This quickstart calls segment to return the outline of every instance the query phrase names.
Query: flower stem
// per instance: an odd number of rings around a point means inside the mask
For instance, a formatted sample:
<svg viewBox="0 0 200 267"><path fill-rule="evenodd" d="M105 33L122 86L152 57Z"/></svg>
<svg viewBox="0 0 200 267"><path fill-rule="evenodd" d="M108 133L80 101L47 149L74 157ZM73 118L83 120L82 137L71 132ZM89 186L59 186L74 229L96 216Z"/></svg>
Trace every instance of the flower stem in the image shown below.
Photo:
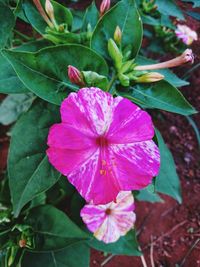
<svg viewBox="0 0 200 267"><path fill-rule="evenodd" d="M110 82L107 87L105 91L108 92L109 92L113 85L117 77L118 76L114 73Z"/></svg>

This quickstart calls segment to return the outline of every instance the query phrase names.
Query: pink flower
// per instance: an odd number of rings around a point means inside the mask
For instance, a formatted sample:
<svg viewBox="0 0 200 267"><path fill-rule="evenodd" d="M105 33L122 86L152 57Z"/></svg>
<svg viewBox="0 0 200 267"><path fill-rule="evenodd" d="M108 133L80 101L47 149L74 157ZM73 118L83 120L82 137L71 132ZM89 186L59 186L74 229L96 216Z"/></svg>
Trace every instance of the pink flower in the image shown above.
<svg viewBox="0 0 200 267"><path fill-rule="evenodd" d="M129 230L134 227L136 216L134 212L134 200L133 196L131 192L120 192L117 197L116 202L112 202L105 205L93 205L91 204L85 205L81 211L81 216L84 222L87 226L90 231L93 232L95 237L99 240L101 240L106 243L111 243L117 241L120 237L125 235Z"/></svg>
<svg viewBox="0 0 200 267"><path fill-rule="evenodd" d="M175 29L176 36L180 39L187 45L190 45L194 42L192 41L197 41L198 37L196 32L191 29L187 26L186 25L182 25L178 24L177 27L176 31Z"/></svg>
<svg viewBox="0 0 200 267"><path fill-rule="evenodd" d="M139 190L151 183L153 177L157 175L159 170L160 160L159 150L153 141L154 131L151 117L137 106L127 99L120 97L113 98L111 94L104 92L98 88L84 88L75 93L71 93L63 102L61 106L61 116L62 122L51 127L48 138L49 149L46 151L50 162L54 167L64 175L68 177L69 181L76 187L79 192L88 202L92 201L96 204L106 204L116 199L117 195L121 191Z"/></svg>

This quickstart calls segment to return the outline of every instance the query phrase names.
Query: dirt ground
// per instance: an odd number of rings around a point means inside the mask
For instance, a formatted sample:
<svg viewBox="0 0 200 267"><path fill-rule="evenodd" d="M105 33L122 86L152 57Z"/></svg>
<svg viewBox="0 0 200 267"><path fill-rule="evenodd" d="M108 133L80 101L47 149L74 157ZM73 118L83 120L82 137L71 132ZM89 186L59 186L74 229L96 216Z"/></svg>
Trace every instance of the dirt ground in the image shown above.
<svg viewBox="0 0 200 267"><path fill-rule="evenodd" d="M137 202L136 207L137 221L136 225L138 233L138 238L148 267L200 267L200 207L199 203L200 199L200 166L199 162L200 158L199 148L196 136L192 127L189 123L187 119L182 116L173 114L166 112L161 112L160 120L155 116L155 112L152 113L155 125L161 132L166 142L173 154L181 181L183 198L182 206L169 197L164 196L165 203L152 204L145 202ZM100 252L92 251L91 263L91 267L98 267L102 266L111 267L140 267L145 266L140 257L114 256L106 263L107 256ZM200 68L193 72L189 80L191 85L181 88L181 91L194 107L199 111L200 105L200 96L199 92L200 78ZM8 128L0 126L0 173L6 166L6 162L9 139L6 135ZM186 17L186 24L196 30L200 34L200 22L197 22L189 17ZM196 56L195 65L200 61L200 40L191 46ZM198 114L192 117L200 128L200 117ZM187 66L178 70L180 76L191 67ZM192 5L182 4L182 8L186 10L190 9ZM195 10L200 12L200 8Z"/></svg>

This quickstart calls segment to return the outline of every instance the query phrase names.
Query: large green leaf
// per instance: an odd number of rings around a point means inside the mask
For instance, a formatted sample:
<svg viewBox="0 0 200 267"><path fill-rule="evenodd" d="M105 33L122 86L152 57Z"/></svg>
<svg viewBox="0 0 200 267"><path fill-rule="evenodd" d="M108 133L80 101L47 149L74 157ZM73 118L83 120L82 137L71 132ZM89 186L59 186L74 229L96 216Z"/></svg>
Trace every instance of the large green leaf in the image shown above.
<svg viewBox="0 0 200 267"><path fill-rule="evenodd" d="M0 48L5 47L10 36L12 30L15 24L15 18L12 12L9 7L1 3L0 4L0 39Z"/></svg>
<svg viewBox="0 0 200 267"><path fill-rule="evenodd" d="M186 81L181 79L171 71L168 69L159 69L154 71L163 74L165 76L165 80L172 84L173 86L178 87L184 86L190 84ZM157 62L151 59L146 58L141 56L138 56L136 59L136 63L139 65L148 65L152 64L157 63Z"/></svg>
<svg viewBox="0 0 200 267"><path fill-rule="evenodd" d="M98 250L103 251L109 253L121 255L138 256L142 255L141 254L138 248L138 243L136 238L136 234L135 230L130 230L129 233L119 239L117 242L108 244L101 242L94 238L88 243L89 245L90 246Z"/></svg>
<svg viewBox="0 0 200 267"><path fill-rule="evenodd" d="M4 93L7 94L12 93L16 94L19 93L23 93L28 92L28 91L24 85L19 79L14 71L12 66L9 62L0 52L0 93Z"/></svg>
<svg viewBox="0 0 200 267"><path fill-rule="evenodd" d="M24 112L28 110L28 109L31 105L33 100L33 98L32 94L14 94L7 96L0 104L0 123L4 125L8 125L16 121L19 116Z"/></svg>
<svg viewBox="0 0 200 267"><path fill-rule="evenodd" d="M95 2L93 2L87 9L83 19L83 30L87 30L88 25L90 25L91 29L94 29L99 19L99 12L96 6Z"/></svg>
<svg viewBox="0 0 200 267"><path fill-rule="evenodd" d="M99 21L94 31L91 42L91 47L102 55L106 58L109 58L107 49L108 41L113 36L117 25L121 28L122 34L122 49L129 49L132 53L132 57L136 56L139 50L141 44L142 38L142 24L141 19L137 10L134 0L125 0L121 1L108 11Z"/></svg>
<svg viewBox="0 0 200 267"><path fill-rule="evenodd" d="M84 70L86 71L91 70L105 76L109 75L108 74L108 68L106 63L103 58L90 49L79 45L61 45L59 46L46 48L39 51L35 53L23 52L19 52L4 50L3 54L5 55L12 65L21 80L27 87L31 91L43 99L52 103L59 105L63 99L67 96L67 92L66 88L74 90L77 90L77 87L72 85L69 80L67 74L67 69L68 65L72 65L76 67L82 71Z"/></svg>
<svg viewBox="0 0 200 267"><path fill-rule="evenodd" d="M49 163L45 152L47 148L46 141L48 129L51 125L59 120L59 111L57 107L46 103L47 102L36 102L29 111L22 116L16 124L12 132L11 141L8 159L9 182L13 206L15 216L18 216L20 211L26 203L27 203L39 194L47 190L59 179L60 175Z"/></svg>
<svg viewBox="0 0 200 267"><path fill-rule="evenodd" d="M161 157L161 165L159 174L156 178L155 183L155 191L166 194L172 197L180 203L182 202L181 191L180 181L176 171L176 168L174 160L172 155L170 151L164 141L159 131L157 130L156 129L156 134Z"/></svg>
<svg viewBox="0 0 200 267"><path fill-rule="evenodd" d="M12 66L6 58L0 53L0 93L12 94L29 92L27 88L25 86L20 80L16 74ZM24 51L35 52L39 50L44 47L50 46L51 43L47 41L43 40L41 40L37 41L29 42L15 48L14 51Z"/></svg>
<svg viewBox="0 0 200 267"><path fill-rule="evenodd" d="M194 114L197 112L196 111L189 103L184 97L179 90L170 84L166 81L160 81L160 82L152 84L146 85L140 85L136 86L132 89L131 93L118 93L121 95L129 99L145 108L158 109L159 109L179 114L184 115L189 115Z"/></svg>
<svg viewBox="0 0 200 267"><path fill-rule="evenodd" d="M24 257L22 261L22 267L42 267L40 266L49 267L78 267L76 266L83 267L89 267L90 257L90 248L83 244L75 244L70 247L57 251L52 251L44 253L35 253L30 251L26 251L24 255Z"/></svg>
<svg viewBox="0 0 200 267"><path fill-rule="evenodd" d="M176 3L172 0L162 1L164 0L156 0L156 6L158 7L158 11L163 14L169 16L173 16L181 20L184 20L184 16L181 10Z"/></svg>
<svg viewBox="0 0 200 267"><path fill-rule="evenodd" d="M139 191L138 192L135 197L137 200L141 201L145 201L153 203L159 202L163 202L162 198L154 191L154 186L151 186L151 185L146 188ZM153 187L153 191L152 189Z"/></svg>
<svg viewBox="0 0 200 267"><path fill-rule="evenodd" d="M48 25L47 24L42 17L36 8L33 3L33 1L25 0L23 3L23 8L27 19L30 23L39 33L44 34L46 29ZM71 27L72 23L73 18L71 13L70 10L60 4L55 1L50 0L54 8L54 12L57 23L60 24L66 23L67 24ZM45 0L40 0L41 3L44 7Z"/></svg>
<svg viewBox="0 0 200 267"><path fill-rule="evenodd" d="M44 205L35 208L31 210L26 220L26 224L31 226L35 235L35 250L40 251L48 251L61 249L70 246L75 243L79 242L82 240L87 240L91 237L83 231L74 223L70 220L66 214L61 211L50 205Z"/></svg>

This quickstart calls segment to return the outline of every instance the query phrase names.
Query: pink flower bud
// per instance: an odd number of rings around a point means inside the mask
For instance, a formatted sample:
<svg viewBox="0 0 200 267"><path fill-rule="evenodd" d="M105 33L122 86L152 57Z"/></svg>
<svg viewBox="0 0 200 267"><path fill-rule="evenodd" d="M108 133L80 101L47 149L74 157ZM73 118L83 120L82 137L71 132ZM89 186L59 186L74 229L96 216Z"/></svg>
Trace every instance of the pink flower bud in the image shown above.
<svg viewBox="0 0 200 267"><path fill-rule="evenodd" d="M114 36L114 40L118 46L119 44L120 46L122 37L122 32L119 26L117 26L115 30Z"/></svg>
<svg viewBox="0 0 200 267"><path fill-rule="evenodd" d="M103 0L100 6L100 17L104 15L110 8L110 3L111 5L110 0Z"/></svg>
<svg viewBox="0 0 200 267"><path fill-rule="evenodd" d="M33 0L34 3L39 12L50 28L54 28L54 25L53 24L48 17L45 12L40 2L40 0Z"/></svg>
<svg viewBox="0 0 200 267"><path fill-rule="evenodd" d="M54 10L53 6L50 1L51 0L46 0L45 5L45 10L52 22L55 18L54 15Z"/></svg>
<svg viewBox="0 0 200 267"><path fill-rule="evenodd" d="M85 84L84 82L82 73L76 68L73 66L69 65L68 68L68 76L70 80L72 83L80 86L84 86Z"/></svg>

